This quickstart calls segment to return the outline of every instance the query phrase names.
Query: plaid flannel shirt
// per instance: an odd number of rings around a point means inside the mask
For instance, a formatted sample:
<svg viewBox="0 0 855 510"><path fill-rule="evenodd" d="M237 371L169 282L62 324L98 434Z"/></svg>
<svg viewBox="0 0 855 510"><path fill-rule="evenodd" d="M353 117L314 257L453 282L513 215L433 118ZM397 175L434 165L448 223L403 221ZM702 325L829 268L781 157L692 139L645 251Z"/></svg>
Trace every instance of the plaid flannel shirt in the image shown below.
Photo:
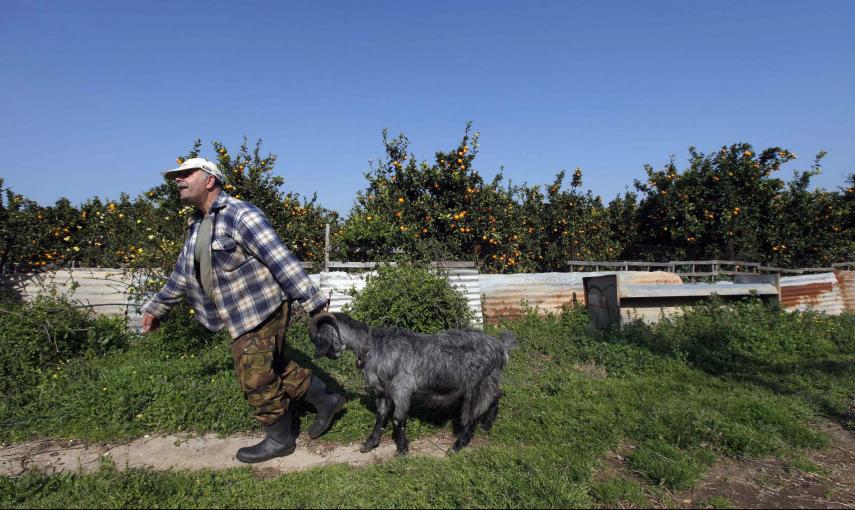
<svg viewBox="0 0 855 510"><path fill-rule="evenodd" d="M308 313L326 305L327 301L301 267L298 260L285 246L262 211L252 204L236 199L221 191L210 210L213 223L211 240L212 291L210 297L205 293L196 275L194 249L202 215L197 212L190 221L190 230L175 267L164 287L143 307L143 311L151 313L159 318L165 317L174 305L186 297L200 323L213 332L226 326L232 338L236 338L257 326L279 308L286 299L298 301Z"/></svg>

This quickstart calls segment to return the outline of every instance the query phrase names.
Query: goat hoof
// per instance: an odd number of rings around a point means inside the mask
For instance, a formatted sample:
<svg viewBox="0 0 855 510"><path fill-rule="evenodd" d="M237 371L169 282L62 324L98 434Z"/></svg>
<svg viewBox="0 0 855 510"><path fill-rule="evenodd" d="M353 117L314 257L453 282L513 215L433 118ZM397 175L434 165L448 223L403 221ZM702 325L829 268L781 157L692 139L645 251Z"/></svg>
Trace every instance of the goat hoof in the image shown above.
<svg viewBox="0 0 855 510"><path fill-rule="evenodd" d="M400 456L399 457L408 455L409 452L408 449L398 449L396 452L396 456Z"/></svg>
<svg viewBox="0 0 855 510"><path fill-rule="evenodd" d="M371 451L377 447L377 444L373 444L365 443L360 447L359 451L362 453L367 453Z"/></svg>

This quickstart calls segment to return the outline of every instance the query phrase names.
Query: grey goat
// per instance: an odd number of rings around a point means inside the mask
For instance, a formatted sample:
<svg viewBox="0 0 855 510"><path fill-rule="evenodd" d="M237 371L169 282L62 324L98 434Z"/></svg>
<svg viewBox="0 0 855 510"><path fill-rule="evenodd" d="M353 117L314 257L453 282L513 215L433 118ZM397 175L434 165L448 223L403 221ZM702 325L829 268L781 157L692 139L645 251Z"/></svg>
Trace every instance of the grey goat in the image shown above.
<svg viewBox="0 0 855 510"><path fill-rule="evenodd" d="M501 341L480 331L448 330L431 335L418 333L398 328L373 328L343 313L318 313L309 323L310 336L315 346L315 357L339 358L346 348L357 355L357 367L362 370L368 390L373 392L376 402L376 421L374 429L359 451L367 452L377 447L389 415L393 411L394 437L398 454L407 454L408 448L405 426L411 403L414 399L428 408L449 408L459 404L461 431L450 450L456 452L468 444L478 423L487 431L497 418L502 371L508 362L508 350L517 344L516 336L507 330L501 334Z"/></svg>

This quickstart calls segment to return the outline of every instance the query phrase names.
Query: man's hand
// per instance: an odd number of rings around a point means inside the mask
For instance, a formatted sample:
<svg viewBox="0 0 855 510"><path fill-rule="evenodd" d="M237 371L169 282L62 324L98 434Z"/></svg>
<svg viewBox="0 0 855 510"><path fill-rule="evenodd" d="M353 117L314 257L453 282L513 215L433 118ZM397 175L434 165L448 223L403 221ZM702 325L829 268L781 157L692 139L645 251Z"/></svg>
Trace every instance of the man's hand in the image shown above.
<svg viewBox="0 0 855 510"><path fill-rule="evenodd" d="M328 308L328 303L324 305L319 307L312 311L307 314L310 319L323 312Z"/></svg>
<svg viewBox="0 0 855 510"><path fill-rule="evenodd" d="M144 334L150 333L157 330L160 325L160 319L148 312L143 314L142 325L142 330Z"/></svg>

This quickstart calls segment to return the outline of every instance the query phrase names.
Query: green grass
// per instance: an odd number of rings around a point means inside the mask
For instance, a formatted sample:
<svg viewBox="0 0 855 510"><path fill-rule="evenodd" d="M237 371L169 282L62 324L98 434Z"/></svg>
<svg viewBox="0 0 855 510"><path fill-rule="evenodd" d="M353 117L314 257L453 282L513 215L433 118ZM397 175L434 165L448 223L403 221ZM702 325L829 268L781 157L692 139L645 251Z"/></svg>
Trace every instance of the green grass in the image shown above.
<svg viewBox="0 0 855 510"><path fill-rule="evenodd" d="M713 496L706 501L704 505L706 507L717 509L727 509L734 508L734 506L726 497L720 496Z"/></svg>
<svg viewBox="0 0 855 510"><path fill-rule="evenodd" d="M705 472L707 468L715 459L715 455L708 451L700 448L694 448L689 451L684 451L661 439L652 439L644 442L635 449L630 458L630 463L633 468L645 474L654 484L667 486L677 489L686 489L691 487Z"/></svg>
<svg viewBox="0 0 855 510"><path fill-rule="evenodd" d="M683 320L648 328L637 325L620 332L586 334L587 316L579 311L545 319L531 315L507 325L521 340L506 371L499 419L483 445L444 459L404 458L365 468L335 466L260 481L248 469L190 473L160 473L138 470L118 471L108 466L95 474L50 476L33 473L14 479L0 479L0 506L116 506L244 506L523 507L644 506L644 486L628 480L596 480L593 476L607 452L630 446L629 467L650 484L675 489L692 487L718 457L780 456L793 459L794 468L810 467L798 452L827 446L827 438L810 426L819 414L845 422L848 383L855 380L852 366L855 329L850 316L831 318L782 314L750 303L741 307L702 309ZM126 351L69 363L55 377L46 373L34 399L21 409L0 408L3 442L41 436L105 439L181 430L227 433L256 428L234 380L227 347L216 344L185 355L159 354L145 338ZM347 410L324 438L344 442L364 440L373 425L373 416L351 354L339 360L311 360L302 353L312 352L304 328L295 328L291 334L295 357L348 394ZM429 435L450 424L423 416L409 421L411 437ZM712 338L714 325L729 341L702 350L702 340ZM789 331L803 340L785 338Z"/></svg>
<svg viewBox="0 0 855 510"><path fill-rule="evenodd" d="M593 498L602 506L612 508L624 508L628 506L639 508L650 506L650 503L646 495L643 487L638 483L631 480L619 478L592 482L590 492Z"/></svg>

